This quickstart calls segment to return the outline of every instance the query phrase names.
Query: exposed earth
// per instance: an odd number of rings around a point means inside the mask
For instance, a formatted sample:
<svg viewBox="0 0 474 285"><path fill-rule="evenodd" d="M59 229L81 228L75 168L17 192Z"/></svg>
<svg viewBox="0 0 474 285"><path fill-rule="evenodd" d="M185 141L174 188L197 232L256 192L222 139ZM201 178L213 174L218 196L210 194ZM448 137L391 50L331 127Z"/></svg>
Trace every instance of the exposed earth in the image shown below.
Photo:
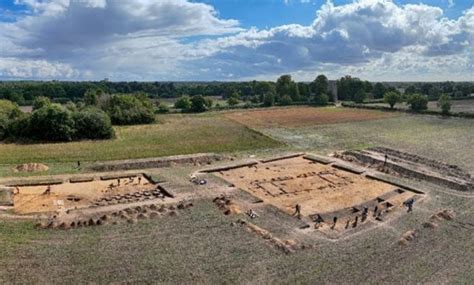
<svg viewBox="0 0 474 285"><path fill-rule="evenodd" d="M474 279L474 199L471 158L472 150L465 147L465 134L473 131L470 123L456 119L456 127L445 126L452 137L440 136L429 151L408 139L407 132L416 132L409 123L422 121L436 131L438 118L347 109L291 108L229 112L208 115L217 120L221 116L244 124L240 132L252 127L246 140L279 140L267 146L246 142L259 147L240 151L154 158L82 162L86 166L71 173L17 173L0 179L0 283L296 283L453 283L470 284ZM405 120L400 129L392 128L389 143L385 143L388 135L370 137L365 145L359 145L368 126L393 125ZM302 135L301 140L311 141L316 136L327 139L323 147L305 147L291 143L295 138L280 139L284 133ZM201 136L199 145L213 144L213 137ZM456 140L463 148L445 148ZM444 153L453 154L441 160Z"/></svg>

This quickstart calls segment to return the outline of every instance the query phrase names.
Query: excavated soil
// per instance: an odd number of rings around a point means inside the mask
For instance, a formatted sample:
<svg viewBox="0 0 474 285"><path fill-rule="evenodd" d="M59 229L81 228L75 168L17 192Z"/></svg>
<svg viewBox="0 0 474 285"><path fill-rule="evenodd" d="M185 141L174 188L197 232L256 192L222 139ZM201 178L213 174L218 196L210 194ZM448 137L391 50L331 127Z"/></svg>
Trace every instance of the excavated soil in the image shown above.
<svg viewBox="0 0 474 285"><path fill-rule="evenodd" d="M48 185L16 187L16 191L20 193L14 195L14 212L21 214L25 214L46 212L50 212L65 209L85 208L93 205L98 206L105 205L118 197L123 198L124 201L128 199L139 198L146 195L139 195L143 192L150 192L149 196L153 195L152 191L157 187L151 183L144 177L141 178L141 182L139 185L136 177L131 181L128 179L121 179L121 183L118 187L118 180L95 180L90 182L74 183L67 183L56 185L50 185L50 194L45 193L48 188Z"/></svg>
<svg viewBox="0 0 474 285"><path fill-rule="evenodd" d="M302 157L298 157L266 163L261 163L251 166L216 172L215 174L262 200L275 206L288 214L294 214L296 204L301 205L301 213L304 217L316 214L333 213L372 201L384 195L394 196L392 204L401 203L411 197L414 193L402 191L403 194L397 194L395 186L375 180L368 179L363 176L335 168L331 166L312 162Z"/></svg>
<svg viewBox="0 0 474 285"><path fill-rule="evenodd" d="M47 165L39 163L27 163L25 164L18 165L12 170L15 172L40 172L49 170L49 168Z"/></svg>
<svg viewBox="0 0 474 285"><path fill-rule="evenodd" d="M391 149L379 147L376 147L361 151L347 151L340 153L336 153L335 156L341 159L354 163L375 169L379 171L395 175L429 181L433 183L443 185L453 189L464 191L474 191L474 182L470 174L456 166L416 155L403 152ZM385 156L387 156L387 161L385 164Z"/></svg>

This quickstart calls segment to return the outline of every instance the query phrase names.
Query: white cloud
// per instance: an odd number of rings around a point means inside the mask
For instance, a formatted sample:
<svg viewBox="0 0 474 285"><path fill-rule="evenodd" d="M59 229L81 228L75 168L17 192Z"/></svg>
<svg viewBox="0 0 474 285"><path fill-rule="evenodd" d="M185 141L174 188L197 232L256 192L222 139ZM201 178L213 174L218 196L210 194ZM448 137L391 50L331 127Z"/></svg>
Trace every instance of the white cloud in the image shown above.
<svg viewBox="0 0 474 285"><path fill-rule="evenodd" d="M371 79L380 75L381 71L402 68L404 63L411 63L422 72L426 71L430 64L432 72L438 70L441 75L453 79L454 73L459 78L472 80L472 65L459 65L460 59L467 59L472 54L473 38L474 8L469 9L458 20L450 20L444 17L442 9L422 4L399 5L387 0L361 0L347 5L335 6L329 1L318 11L316 19L310 26L292 25L281 26L266 30L253 29L234 36L224 37L211 41L203 42L214 55L205 62L226 66L239 71L242 77L260 76L262 74L280 74L286 72L298 72L316 70L322 66L331 66L347 73L351 70L363 73ZM376 63L387 58L403 58L403 61L395 62L388 68ZM443 62L444 68L439 68L438 62ZM397 79L403 72L392 75ZM450 56L458 60L449 61ZM366 68L374 67L371 72Z"/></svg>
<svg viewBox="0 0 474 285"><path fill-rule="evenodd" d="M49 62L45 60L28 60L12 58L6 58L0 57L0 78L10 79L19 78L43 78L47 79L64 78L75 78L80 75L80 72L66 64Z"/></svg>
<svg viewBox="0 0 474 285"><path fill-rule="evenodd" d="M222 19L211 5L183 0L15 0L19 4L30 6L31 13L20 18L15 23L0 23L0 63L1 77L56 78L100 79L106 77L115 80L195 80L271 78L282 73L293 73L300 79L311 79L315 73L323 72L333 76L338 76L350 73L367 78L382 78L395 80L408 77L458 79L473 79L474 7L467 10L457 20L444 17L442 8L421 4L399 5L389 0L361 0L338 6L329 1L317 11L314 22L307 26L292 24L261 30L254 28L243 31L236 20ZM17 70L13 69L13 62L19 66Z"/></svg>

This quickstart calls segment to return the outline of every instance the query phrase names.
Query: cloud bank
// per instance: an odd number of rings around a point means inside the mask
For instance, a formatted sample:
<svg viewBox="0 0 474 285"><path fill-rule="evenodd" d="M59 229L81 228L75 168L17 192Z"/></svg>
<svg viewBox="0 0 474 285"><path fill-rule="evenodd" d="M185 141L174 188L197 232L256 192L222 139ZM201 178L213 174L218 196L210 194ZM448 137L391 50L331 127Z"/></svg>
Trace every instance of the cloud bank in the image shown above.
<svg viewBox="0 0 474 285"><path fill-rule="evenodd" d="M308 26L293 24L264 29L242 29L238 20L221 18L211 5L183 0L146 0L124 1L100 0L16 0L17 5L26 5L30 13L18 17L16 21L0 24L0 79L61 79L80 80L108 78L112 80L220 80L273 79L281 73L290 73L300 80L310 80L318 73L322 72L334 77L350 74L374 80L474 80L474 6L467 10L457 19L448 19L441 8L422 4L399 5L389 0L361 0L338 6L328 2L315 11L315 20Z"/></svg>

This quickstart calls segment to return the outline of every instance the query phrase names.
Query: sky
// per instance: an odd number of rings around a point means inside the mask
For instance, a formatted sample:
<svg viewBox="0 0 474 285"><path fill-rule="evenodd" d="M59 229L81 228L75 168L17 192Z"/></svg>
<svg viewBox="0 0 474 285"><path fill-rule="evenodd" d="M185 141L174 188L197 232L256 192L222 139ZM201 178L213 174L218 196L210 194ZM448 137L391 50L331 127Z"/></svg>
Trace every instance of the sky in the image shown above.
<svg viewBox="0 0 474 285"><path fill-rule="evenodd" d="M311 81L319 74L324 74L331 79L349 75L372 81L474 81L474 0L331 0L83 0L0 0L0 80L98 80L107 79L113 81L215 81L274 80L283 74L289 74L298 81Z"/></svg>

